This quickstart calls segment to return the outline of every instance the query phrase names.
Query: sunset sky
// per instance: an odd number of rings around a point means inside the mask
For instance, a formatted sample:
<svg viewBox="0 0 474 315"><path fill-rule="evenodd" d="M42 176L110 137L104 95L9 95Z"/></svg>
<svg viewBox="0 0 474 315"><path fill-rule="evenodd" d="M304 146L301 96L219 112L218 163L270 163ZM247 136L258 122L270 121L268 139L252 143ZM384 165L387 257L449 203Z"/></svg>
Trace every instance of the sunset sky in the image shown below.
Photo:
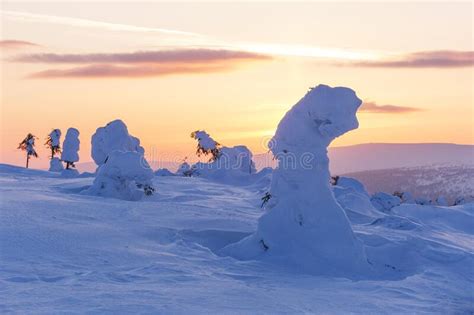
<svg viewBox="0 0 474 315"><path fill-rule="evenodd" d="M48 163L44 140L52 128L60 128L64 135L68 127L76 127L81 133L81 163L90 161L90 139L96 128L118 118L124 121L132 134L140 139L146 151L170 160L194 155L195 142L189 134L196 129L204 129L223 145L245 144L256 153L266 152L263 142L272 135L284 113L304 95L309 87L321 84L351 87L365 103L358 114L360 128L334 141L334 146L374 142L397 142L401 143L442 142L473 144L473 3L348 3L344 4L310 3L146 3L85 2L81 3L11 2L1 3L1 143L0 162L24 165L24 154L15 148L29 131L38 136L37 146L40 159L31 162L32 167L45 168Z"/></svg>

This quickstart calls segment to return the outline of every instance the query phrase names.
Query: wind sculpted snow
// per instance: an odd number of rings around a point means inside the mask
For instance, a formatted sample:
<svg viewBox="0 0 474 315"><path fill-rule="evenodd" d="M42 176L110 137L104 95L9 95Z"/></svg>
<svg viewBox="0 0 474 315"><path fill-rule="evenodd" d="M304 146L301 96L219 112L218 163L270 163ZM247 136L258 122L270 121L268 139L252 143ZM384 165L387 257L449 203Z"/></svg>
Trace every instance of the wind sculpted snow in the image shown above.
<svg viewBox="0 0 474 315"><path fill-rule="evenodd" d="M296 105L289 110L280 122L269 147L278 161L278 166L273 173L270 191L271 198L266 207L267 212L260 218L257 230L253 235L238 243L229 246L222 252L241 259L260 259L284 264L307 272L319 274L344 275L351 278L370 273L373 265L366 256L363 244L354 234L345 212L337 202L330 188L329 161L327 154L327 146L337 137L358 127L356 112L362 102L351 89L340 87L332 88L325 85L320 85L310 90Z"/></svg>

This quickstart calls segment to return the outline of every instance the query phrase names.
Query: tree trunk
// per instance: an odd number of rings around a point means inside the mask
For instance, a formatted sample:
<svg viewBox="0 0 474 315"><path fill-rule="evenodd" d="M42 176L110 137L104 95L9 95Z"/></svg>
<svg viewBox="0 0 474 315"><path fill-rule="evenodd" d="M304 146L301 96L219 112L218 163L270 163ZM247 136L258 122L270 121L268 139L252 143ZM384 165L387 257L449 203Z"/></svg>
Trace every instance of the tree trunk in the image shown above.
<svg viewBox="0 0 474 315"><path fill-rule="evenodd" d="M29 164L29 157L30 159L29 155L27 155L26 164L26 168L28 168Z"/></svg>

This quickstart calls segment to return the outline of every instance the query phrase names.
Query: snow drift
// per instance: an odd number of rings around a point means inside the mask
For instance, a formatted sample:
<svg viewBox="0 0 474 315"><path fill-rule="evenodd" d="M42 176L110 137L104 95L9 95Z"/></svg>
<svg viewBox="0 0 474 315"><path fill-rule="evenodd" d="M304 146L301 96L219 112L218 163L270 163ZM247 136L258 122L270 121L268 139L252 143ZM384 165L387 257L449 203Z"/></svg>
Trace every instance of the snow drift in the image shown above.
<svg viewBox="0 0 474 315"><path fill-rule="evenodd" d="M271 151L278 160L278 166L273 174L270 191L271 197L266 208L267 212L259 219L257 231L252 235L237 243L226 247L222 252L243 259L249 259L271 257L275 261L293 264L308 272L340 274L364 272L369 267L362 242L355 237L348 219L344 211L335 199L330 187L329 160L327 156L327 147L337 137L359 126L355 113L362 102L352 89L341 87L332 88L325 85L319 85L308 92L284 117L279 124L276 133L271 142ZM290 158L297 163L288 164Z"/></svg>
<svg viewBox="0 0 474 315"><path fill-rule="evenodd" d="M357 222L361 223L364 222L370 222L383 215L372 205L370 197L363 184L355 179L347 177L339 177L336 183L332 188L337 201L345 211L352 223Z"/></svg>

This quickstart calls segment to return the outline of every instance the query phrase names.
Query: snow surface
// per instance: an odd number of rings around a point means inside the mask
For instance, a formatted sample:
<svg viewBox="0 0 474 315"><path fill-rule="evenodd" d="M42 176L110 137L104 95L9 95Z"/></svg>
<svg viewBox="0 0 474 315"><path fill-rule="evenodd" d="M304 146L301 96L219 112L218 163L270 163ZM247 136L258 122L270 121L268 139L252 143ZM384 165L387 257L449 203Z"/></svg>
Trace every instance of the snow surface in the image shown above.
<svg viewBox="0 0 474 315"><path fill-rule="evenodd" d="M473 312L474 254L474 204L452 207L401 205L371 223L352 223L355 234L366 244L368 257L384 253L389 272L383 277L354 281L349 279L305 274L301 270L261 261L243 261L217 254L222 248L247 236L257 229L257 221L263 212L260 199L268 188L269 181L255 181L251 184L235 186L192 177L154 177L152 181L157 190L154 195L135 202L79 194L92 185L94 177L66 179L55 173L0 165L0 285L1 291L0 312L45 314L72 313L127 314L133 313L188 314L294 314L309 313L342 314L469 314Z"/></svg>

